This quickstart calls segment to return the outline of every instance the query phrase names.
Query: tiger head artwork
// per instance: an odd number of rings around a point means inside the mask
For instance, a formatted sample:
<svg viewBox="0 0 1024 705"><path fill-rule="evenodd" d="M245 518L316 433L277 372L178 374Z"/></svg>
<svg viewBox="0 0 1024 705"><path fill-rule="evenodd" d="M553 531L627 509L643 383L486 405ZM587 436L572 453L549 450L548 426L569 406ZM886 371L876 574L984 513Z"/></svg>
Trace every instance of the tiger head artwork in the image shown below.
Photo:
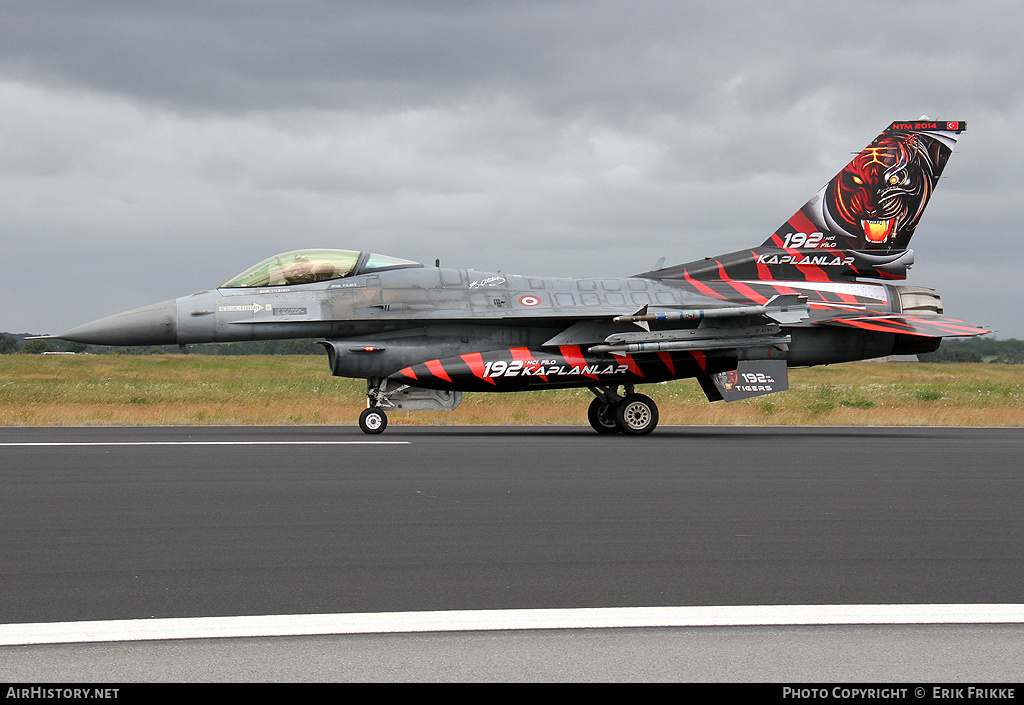
<svg viewBox="0 0 1024 705"><path fill-rule="evenodd" d="M842 247L861 250L884 249L904 249L911 238L951 151L945 143L920 132L896 132L881 136L856 156L824 189L820 202L806 205L804 213L825 232L830 232L842 239Z"/></svg>

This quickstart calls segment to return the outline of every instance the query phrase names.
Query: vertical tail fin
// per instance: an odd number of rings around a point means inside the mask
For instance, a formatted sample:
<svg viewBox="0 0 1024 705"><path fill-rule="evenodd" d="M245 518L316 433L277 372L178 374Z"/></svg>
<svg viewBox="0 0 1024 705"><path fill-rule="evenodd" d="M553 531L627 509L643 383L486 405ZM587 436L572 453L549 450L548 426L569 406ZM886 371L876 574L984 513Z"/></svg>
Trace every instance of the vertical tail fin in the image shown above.
<svg viewBox="0 0 1024 705"><path fill-rule="evenodd" d="M933 121L923 118L916 121L894 122L873 141L765 242L764 246L799 249L803 248L892 252L906 249L960 133L966 129L966 122Z"/></svg>

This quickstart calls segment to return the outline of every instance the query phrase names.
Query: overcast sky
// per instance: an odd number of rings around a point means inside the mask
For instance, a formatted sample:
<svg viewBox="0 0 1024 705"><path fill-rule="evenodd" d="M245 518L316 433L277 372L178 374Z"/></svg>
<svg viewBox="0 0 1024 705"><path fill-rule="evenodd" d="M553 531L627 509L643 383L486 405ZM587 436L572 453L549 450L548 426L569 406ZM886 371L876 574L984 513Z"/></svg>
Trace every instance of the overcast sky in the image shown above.
<svg viewBox="0 0 1024 705"><path fill-rule="evenodd" d="M892 120L920 117L969 122L912 244L918 259L907 283L937 287L950 314L996 328L1001 338L1024 338L1020 290L1024 258L1020 219L1024 146L1024 3L1008 0L957 2L666 2L505 0L470 2L281 0L112 1L0 0L0 228L6 274L0 280L0 331L55 333L108 314L217 286L268 255L304 247L359 249L454 267L537 275L618 276L649 270L662 255L669 265L758 245Z"/></svg>

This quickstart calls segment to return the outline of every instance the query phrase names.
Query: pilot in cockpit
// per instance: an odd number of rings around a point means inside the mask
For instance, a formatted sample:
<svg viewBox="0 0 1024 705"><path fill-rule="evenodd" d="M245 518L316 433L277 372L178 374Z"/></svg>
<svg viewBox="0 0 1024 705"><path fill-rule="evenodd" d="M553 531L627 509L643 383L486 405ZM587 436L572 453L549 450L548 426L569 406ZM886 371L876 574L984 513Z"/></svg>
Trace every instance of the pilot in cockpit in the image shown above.
<svg viewBox="0 0 1024 705"><path fill-rule="evenodd" d="M315 264L313 271L314 281L327 281L338 277L338 270L331 262L323 261Z"/></svg>
<svg viewBox="0 0 1024 705"><path fill-rule="evenodd" d="M333 264L325 261L313 262L304 254L297 254L290 265L285 265L282 272L286 284L302 284L328 280L336 277L337 271Z"/></svg>
<svg viewBox="0 0 1024 705"><path fill-rule="evenodd" d="M308 283L313 281L312 266L308 258L302 254L297 254L291 263L285 264L282 268L282 275L286 284L299 284Z"/></svg>

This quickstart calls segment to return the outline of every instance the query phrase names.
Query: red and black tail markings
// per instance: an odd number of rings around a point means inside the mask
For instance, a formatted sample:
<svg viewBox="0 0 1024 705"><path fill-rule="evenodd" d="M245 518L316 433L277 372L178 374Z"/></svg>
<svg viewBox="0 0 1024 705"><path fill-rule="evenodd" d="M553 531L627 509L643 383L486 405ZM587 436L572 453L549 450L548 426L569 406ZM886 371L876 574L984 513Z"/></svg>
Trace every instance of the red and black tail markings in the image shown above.
<svg viewBox="0 0 1024 705"><path fill-rule="evenodd" d="M763 243L764 247L798 248L810 247L827 249L889 252L905 250L916 228L960 133L966 129L966 123L924 120L893 122Z"/></svg>
<svg viewBox="0 0 1024 705"><path fill-rule="evenodd" d="M776 248L785 250L792 253L793 250L797 250L807 244L808 237L793 239L792 233L801 233L808 234L817 232L817 227L800 209L789 220L766 240L760 247L765 248ZM821 241L816 238L811 240L815 250Z"/></svg>
<svg viewBox="0 0 1024 705"><path fill-rule="evenodd" d="M768 266L762 262L758 260L757 252L751 249L750 254L754 259L757 270L757 278L763 280L770 280L774 278Z"/></svg>
<svg viewBox="0 0 1024 705"><path fill-rule="evenodd" d="M787 222L794 233L814 233L818 230L814 223L800 210L795 213ZM774 245L776 247L784 249L790 249L794 240L790 237L786 237L791 233L785 232L783 228L779 228L762 246Z"/></svg>
<svg viewBox="0 0 1024 705"><path fill-rule="evenodd" d="M913 254L906 249L956 142L967 123L925 120L894 122L758 247L643 273L636 276L653 279L684 281L705 296L729 300L733 298L708 284L714 281L772 280L816 283L854 281L863 277L890 280L904 279Z"/></svg>
<svg viewBox="0 0 1024 705"><path fill-rule="evenodd" d="M708 286L710 282L771 280L816 283L853 281L860 277L905 278L906 268L913 261L902 253L894 255L868 255L863 253L822 249L759 247L638 275L647 278L662 280L684 281L696 291L705 295L720 298L721 293Z"/></svg>
<svg viewBox="0 0 1024 705"><path fill-rule="evenodd" d="M833 280L822 268L815 264L809 264L805 263L807 258L804 258L804 260L794 265L804 276L805 280L809 282L829 282ZM799 252L788 251L795 257L800 257Z"/></svg>

